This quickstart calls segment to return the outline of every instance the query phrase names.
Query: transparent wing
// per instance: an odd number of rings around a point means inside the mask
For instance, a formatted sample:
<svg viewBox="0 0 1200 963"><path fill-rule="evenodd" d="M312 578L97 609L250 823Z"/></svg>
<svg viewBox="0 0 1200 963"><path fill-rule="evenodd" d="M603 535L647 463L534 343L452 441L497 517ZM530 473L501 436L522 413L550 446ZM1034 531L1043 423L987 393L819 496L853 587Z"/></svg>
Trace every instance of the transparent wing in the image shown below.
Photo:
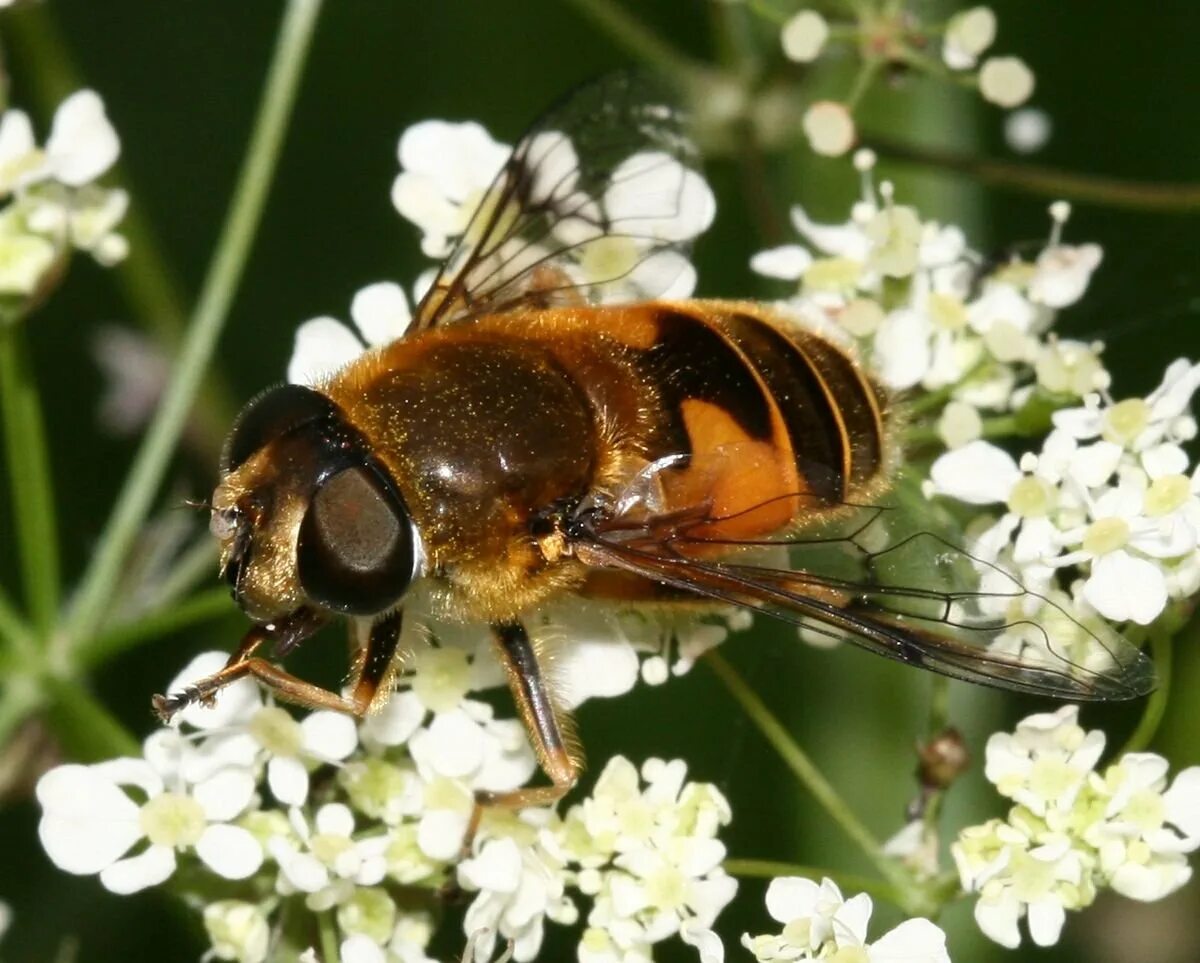
<svg viewBox="0 0 1200 963"><path fill-rule="evenodd" d="M624 509L610 518L598 511L582 516L573 534L579 556L589 564L617 568L712 599L749 607L823 637L849 641L888 658L967 681L1074 701L1131 699L1152 690L1156 680L1151 660L1099 619L1082 621L1068 611L1069 600L1029 590L1005 570L973 556L897 508L874 505L832 505L803 494L788 496L811 520L800 533L755 540L721 537L730 522L746 523L755 512L773 513L775 499L728 517L714 517L705 506L658 515L638 498L623 499ZM747 561L749 548L770 557Z"/></svg>
<svg viewBox="0 0 1200 963"><path fill-rule="evenodd" d="M487 191L415 313L412 331L525 306L614 302L688 296L695 281L687 254L691 240L708 227L715 213L715 199L697 168L697 153L684 132L683 117L656 85L642 75L616 74L584 86L549 111L525 133Z"/></svg>

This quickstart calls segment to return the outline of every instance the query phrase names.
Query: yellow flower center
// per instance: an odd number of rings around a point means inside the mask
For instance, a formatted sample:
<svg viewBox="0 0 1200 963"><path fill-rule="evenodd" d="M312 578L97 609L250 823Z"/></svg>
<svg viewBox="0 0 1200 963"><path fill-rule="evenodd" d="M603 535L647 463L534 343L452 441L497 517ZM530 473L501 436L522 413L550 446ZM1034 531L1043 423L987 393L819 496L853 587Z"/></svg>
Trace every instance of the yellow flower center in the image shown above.
<svg viewBox="0 0 1200 963"><path fill-rule="evenodd" d="M1150 407L1144 399L1132 398L1118 403L1104 413L1102 432L1105 439L1118 444L1128 445L1136 439L1148 425L1150 420Z"/></svg>
<svg viewBox="0 0 1200 963"><path fill-rule="evenodd" d="M959 331L965 328L968 322L967 312L962 301L954 296L938 293L933 293L928 300L928 311L931 318L936 325L948 331Z"/></svg>
<svg viewBox="0 0 1200 963"><path fill-rule="evenodd" d="M1085 551L1095 556L1103 555L1121 548L1127 543L1130 535L1129 525L1124 519L1116 518L1106 518L1094 522L1088 529L1084 536L1083 547Z"/></svg>
<svg viewBox="0 0 1200 963"><path fill-rule="evenodd" d="M1152 482L1145 495L1144 502L1145 513L1150 516L1161 516L1169 514L1184 505L1190 494L1190 484L1188 478L1180 473L1160 477Z"/></svg>
<svg viewBox="0 0 1200 963"><path fill-rule="evenodd" d="M289 757L298 755L303 743L303 734L299 723L285 710L279 707L268 706L258 710L251 720L248 728L251 734L266 750L274 755Z"/></svg>
<svg viewBox="0 0 1200 963"><path fill-rule="evenodd" d="M142 831L153 845L173 848L194 845L204 832L207 822L202 808L198 802L188 796L170 792L165 792L148 801L140 810L139 821Z"/></svg>
<svg viewBox="0 0 1200 963"><path fill-rule="evenodd" d="M841 291L854 288L862 273L863 266L858 262L848 258L838 257L815 259L805 272L803 278L804 286L810 289L828 291Z"/></svg>
<svg viewBox="0 0 1200 963"><path fill-rule="evenodd" d="M1046 516L1053 506L1055 499L1054 488L1042 479L1031 475L1019 480L1013 487L1008 500L1008 508L1022 518L1034 518Z"/></svg>

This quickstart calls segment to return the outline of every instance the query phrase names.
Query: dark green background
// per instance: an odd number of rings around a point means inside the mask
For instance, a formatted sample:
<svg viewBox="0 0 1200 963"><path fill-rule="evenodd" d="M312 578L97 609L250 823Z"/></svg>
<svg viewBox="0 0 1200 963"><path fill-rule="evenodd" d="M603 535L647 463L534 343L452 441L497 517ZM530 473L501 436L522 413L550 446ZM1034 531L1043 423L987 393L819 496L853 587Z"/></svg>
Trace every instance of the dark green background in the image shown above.
<svg viewBox="0 0 1200 963"><path fill-rule="evenodd" d="M239 402L282 376L297 322L320 313L347 317L350 296L364 283L390 277L407 284L420 268L415 231L395 215L388 200L398 132L422 118L476 119L510 142L545 103L580 81L631 61L569 3L330 1L321 22L259 238L219 350L219 366ZM37 104L23 18L54 17L87 84L101 92L121 137L129 184L190 298L199 287L238 167L282 4L204 0L49 0L46 10L0 14L15 106ZM1189 0L1144 3L1010 0L995 4L1001 23L998 51L1024 56L1038 74L1036 102L1054 117L1054 136L1037 161L1082 171L1153 180L1200 180L1200 101L1194 54L1200 7ZM862 872L868 867L788 776L705 669L667 686L584 707L580 723L596 766L610 755L686 757L696 778L716 781L732 798L736 822L726 837L732 855L774 857ZM726 649L880 836L897 829L912 788L913 745L923 728L927 678L854 652L819 653L797 645L790 631L763 626ZM1105 340L1118 394L1148 391L1170 358L1200 355L1198 249L1200 225L1195 216L1142 214L1078 205L1067 237L1100 241L1106 257L1090 295L1062 319L1064 333ZM66 570L80 572L135 445L99 432L93 411L103 386L89 349L96 325L130 318L110 275L80 260L61 294L28 323L50 430ZM155 893L116 898L91 879L68 878L49 865L36 840L36 809L27 798L14 798L0 812L0 897L15 906L15 926L0 946L4 961L50 961L66 932L80 937L79 960L196 960L205 944L181 912ZM955 961L1025 958L1164 961L1200 959L1199 889L1148 908L1113 898L1071 921L1059 950L1005 953L978 938L964 903L945 917ZM871 123L896 137L1005 157L999 113L964 91L943 98L925 81L869 97ZM981 189L937 171L901 182L933 217L966 223L982 250L1045 235L1047 199ZM198 631L152 643L107 666L95 682L102 701L137 733L150 731L148 700L195 650L232 645L242 622L233 614ZM708 167L720 202L717 224L698 251L701 294L770 295L746 269L747 256L762 245L739 194L735 164L718 158ZM842 162L816 160L802 150L768 163L780 211L799 199L830 219L843 217L852 187ZM1200 762L1200 661L1193 641L1180 645L1175 692L1158 746L1178 768ZM700 0L639 0L626 5L694 56L713 59L711 8ZM986 735L1044 704L954 685L953 716L978 754ZM723 919L729 960L744 958L736 936L769 929L757 882L746 882L743 899ZM998 796L965 784L951 800L950 820L977 822L1004 811ZM1136 720L1136 706L1087 710L1084 723L1106 727L1116 744ZM187 459L179 465L177 493L206 495L212 471ZM336 677L338 646L304 654L309 672ZM7 527L0 536L0 579L17 584ZM569 942L552 941L544 959L573 958ZM881 907L878 929L895 919ZM34 109L42 133L50 115ZM689 958L672 947L661 958Z"/></svg>

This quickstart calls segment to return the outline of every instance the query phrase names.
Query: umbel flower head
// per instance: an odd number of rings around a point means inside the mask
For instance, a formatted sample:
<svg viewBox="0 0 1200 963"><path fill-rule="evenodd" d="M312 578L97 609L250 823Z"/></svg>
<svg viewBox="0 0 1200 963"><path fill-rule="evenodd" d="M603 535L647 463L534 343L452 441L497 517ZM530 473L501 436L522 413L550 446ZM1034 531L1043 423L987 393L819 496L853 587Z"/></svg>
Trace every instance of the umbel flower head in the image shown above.
<svg viewBox="0 0 1200 963"><path fill-rule="evenodd" d="M1056 711L1026 718L1012 734L998 733L989 738L985 773L1000 794L1015 801L1007 818L964 829L951 849L965 891L979 894L974 916L985 934L1002 945L1015 949L1020 943L1019 919L1026 916L1031 939L1041 946L1056 944L1068 911L1086 908L1104 887L1143 902L1160 899L1184 885L1193 875L1185 855L1200 849L1200 767L1185 769L1170 782L1166 759L1151 753L1129 753L1102 770L1096 769L1106 741L1102 731L1084 731L1078 724L1078 707L1068 706Z"/></svg>
<svg viewBox="0 0 1200 963"><path fill-rule="evenodd" d="M29 116L17 108L0 113L0 201L8 200L0 210L0 295L25 297L33 294L61 257L72 248L86 252L106 266L119 262L127 254L127 241L115 231L129 203L124 190L103 188L95 183L119 158L119 138L108 120L102 100L93 90L81 90L66 98L57 108L45 146L38 147Z"/></svg>

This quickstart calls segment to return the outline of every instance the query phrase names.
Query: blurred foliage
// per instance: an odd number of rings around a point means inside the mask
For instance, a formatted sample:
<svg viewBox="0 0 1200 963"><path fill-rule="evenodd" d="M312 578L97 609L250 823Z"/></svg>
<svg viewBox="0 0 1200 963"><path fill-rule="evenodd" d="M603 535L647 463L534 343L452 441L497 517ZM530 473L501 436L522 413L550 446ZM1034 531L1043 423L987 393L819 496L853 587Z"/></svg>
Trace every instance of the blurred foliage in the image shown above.
<svg viewBox="0 0 1200 963"><path fill-rule="evenodd" d="M388 278L408 283L419 269L415 235L388 204L398 131L424 117L480 120L499 138L512 140L545 103L586 78L629 64L629 54L572 3L420 3L397 0L344 0L326 5L265 218L219 352L220 391L204 402L221 415L282 376L297 322L317 314L347 315L350 295L366 282ZM226 205L278 23L281 3L198 0L52 0L0 15L0 35L11 76L10 101L28 107L42 130L71 73L102 93L122 140L126 180L188 305L199 285ZM997 0L1003 46L1031 63L1039 80L1034 102L1054 118L1053 137L1036 162L1077 171L1157 181L1200 181L1194 39L1200 29L1200 6L1185 0L1143 5ZM914 743L926 730L928 678L852 651L818 652L799 646L788 628L763 624L725 650L880 836L899 828L913 783ZM730 794L736 818L726 842L736 857L783 857L859 872L867 869L794 782L704 667L661 689L640 688L617 703L589 702L579 720L594 762L612 755L686 757L697 779L713 780ZM24 776L11 784L0 815L0 894L15 910L15 925L0 947L5 961L195 960L204 950L202 937L168 897L152 892L126 899L53 869L37 844L33 776L56 752L44 733L32 727L20 735ZM1064 334L1105 340L1118 394L1147 391L1172 357L1198 354L1200 220L1078 204L1067 238L1102 243L1106 258L1086 300L1064 317ZM98 430L95 411L103 386L91 349L100 325L131 322L131 310L112 276L80 263L65 288L28 326L48 421L68 583L81 572L135 445ZM717 225L699 248L701 294L731 296L770 295L747 269L748 256L765 243L753 208L767 198L777 232L791 203L802 202L820 216L840 218L855 187L843 161L823 160L798 147L752 160L717 156L708 168L721 205ZM1110 898L1068 925L1063 944L1039 959L1177 961L1200 959L1200 887L1149 908ZM967 92L945 91L923 81L879 94L863 114L864 126L897 140L1012 160L1001 137L1002 114ZM988 189L935 166L882 166L933 217L965 224L979 249L1046 234L1046 198ZM195 650L231 647L243 622L230 606L229 615L128 651L98 672L93 690L135 734L151 729L148 699ZM766 67L779 70L779 53L737 5L697 0L638 0L625 8L695 59L717 63L750 48ZM1200 759L1200 656L1194 638L1179 645L1176 690L1156 745L1179 769ZM1031 700L954 685L950 713L977 754L988 733L1041 706ZM214 478L214 463L202 455L180 460L162 511L178 519L183 499L205 497ZM964 902L945 921L956 961L1016 959L978 936ZM968 778L947 802L951 826L1000 813L1002 802ZM762 927L761 884L749 880L721 924L727 938ZM1088 709L1084 724L1107 729L1113 745L1136 723L1137 705ZM300 652L298 671L332 680L342 669L339 644ZM15 559L0 551L0 582L16 585ZM43 45L49 29L62 36L70 63ZM562 940L545 947L546 960L573 955Z"/></svg>

